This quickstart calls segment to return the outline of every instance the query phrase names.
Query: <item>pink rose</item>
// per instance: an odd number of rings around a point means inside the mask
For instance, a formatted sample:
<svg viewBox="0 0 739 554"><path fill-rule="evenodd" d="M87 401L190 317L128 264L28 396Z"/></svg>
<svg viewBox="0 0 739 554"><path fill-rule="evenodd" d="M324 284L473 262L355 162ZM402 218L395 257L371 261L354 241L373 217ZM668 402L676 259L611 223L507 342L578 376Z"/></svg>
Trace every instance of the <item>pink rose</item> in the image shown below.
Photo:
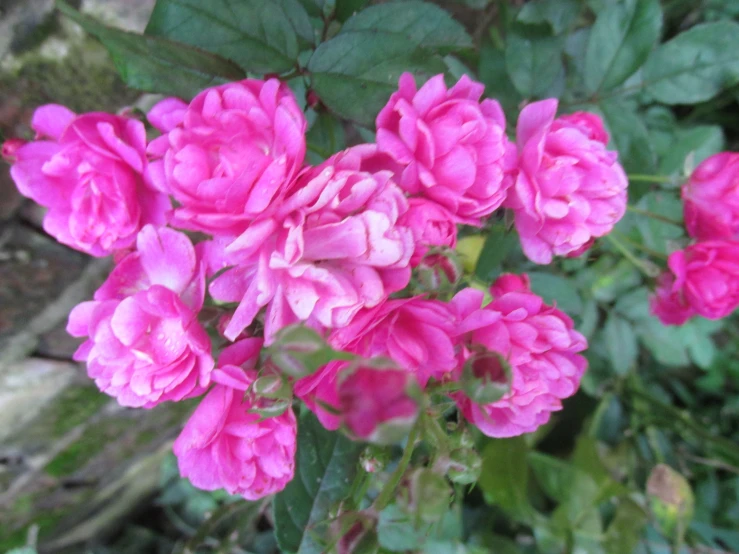
<svg viewBox="0 0 739 554"><path fill-rule="evenodd" d="M398 224L407 227L412 231L415 243L414 253L410 264L415 267L420 264L431 248L436 247L448 247L453 249L456 245L457 233L457 225L454 217L448 210L436 203L420 197L410 198L408 211L400 219Z"/></svg>
<svg viewBox="0 0 739 554"><path fill-rule="evenodd" d="M729 152L722 152L706 159L695 169L689 179L682 187L682 195L684 202L684 217L687 230L690 235L698 240L739 239L739 153Z"/></svg>
<svg viewBox="0 0 739 554"><path fill-rule="evenodd" d="M512 164L515 153L509 145L505 132L505 118L498 101L487 99L479 102L485 87L464 75L452 89L445 87L443 75L434 76L418 90L410 72L400 77L399 87L377 117L377 144L380 151L386 154L399 165L398 184L411 195L428 198L447 208L460 222L479 225L480 219L489 215L503 203L510 182L503 176Z"/></svg>
<svg viewBox="0 0 739 554"><path fill-rule="evenodd" d="M413 378L407 371L395 369L379 369L362 366L345 371L339 378L337 388L338 400L338 408L343 425L352 436L363 441L386 444L395 442L407 434L419 413L419 403L413 396Z"/></svg>
<svg viewBox="0 0 739 554"><path fill-rule="evenodd" d="M176 99L168 98L153 107L148 119L165 134L149 144L148 153L162 159L151 163L149 169L152 181L159 189L172 195L179 205L175 212L175 223L181 227L214 234L242 232L256 216L279 204L287 185L300 169L304 158L306 121L289 88L275 79L266 80L248 79L207 89L195 97L188 105Z"/></svg>
<svg viewBox="0 0 739 554"><path fill-rule="evenodd" d="M457 323L447 304L440 301L417 297L406 299L392 299L375 308L359 312L348 326L332 331L327 340L336 349L350 352L367 359L390 358L399 367L415 377L420 386L424 388L431 377L441 382L453 373L458 365L455 336ZM317 414L323 425L332 430L339 426L341 419L330 411L324 409L324 405L338 405L338 393L337 384L341 374L348 366L348 362L332 362L313 374L300 379L295 385L295 394L304 401L309 408Z"/></svg>
<svg viewBox="0 0 739 554"><path fill-rule="evenodd" d="M189 239L183 234L169 229L146 226L138 235L136 251L123 258L95 294L95 300L79 304L70 313L67 331L74 336L88 338L75 353L74 360L87 361L88 374L102 391L115 397L122 406L150 408L164 401L177 401L202 394L209 384L213 363L210 340L196 318L203 303L205 282L204 270Z"/></svg>
<svg viewBox="0 0 739 554"><path fill-rule="evenodd" d="M554 256L579 255L587 249L594 238L608 234L625 213L627 197L627 178L617 159L617 153L606 149L608 136L598 115L581 112L555 119L558 102L554 98L529 104L520 113L517 128L517 141L519 153L519 167L514 186L505 205L515 211L515 223L525 255L536 263L549 264Z"/></svg>
<svg viewBox="0 0 739 554"><path fill-rule="evenodd" d="M261 339L245 339L224 349L219 360L220 368L213 371L213 381L217 383L202 401L188 421L173 447L182 477L188 478L194 486L206 490L225 489L230 495L238 494L249 500L256 500L281 491L293 477L295 464L297 422L291 407L279 416L265 418L251 411L250 396L245 394L259 374L255 368L262 343Z"/></svg>
<svg viewBox="0 0 739 554"><path fill-rule="evenodd" d="M458 330L467 346L467 357L480 348L498 353L508 361L512 372L509 392L497 401L484 405L476 404L462 393L455 393L454 397L463 415L490 437L509 437L531 432L549 420L551 412L561 409L561 400L575 394L587 364L586 360L580 353L587 348L587 340L574 329L572 320L561 311L544 303L542 299L529 290L527 276L519 276L503 276L490 288L495 299L482 309L483 292L473 289L464 289L453 298L452 305L462 322Z"/></svg>
<svg viewBox="0 0 739 554"><path fill-rule="evenodd" d="M48 137L22 145L14 143L4 148L4 155L16 158L10 173L21 193L49 209L44 219L44 229L61 243L94 256L105 256L134 244L139 230L146 224L164 225L170 202L166 195L157 192L146 185L143 175L146 165L146 134L144 126L140 121L106 113L89 113L78 116L63 106L51 104L36 109L31 124L38 137Z"/></svg>
<svg viewBox="0 0 739 554"><path fill-rule="evenodd" d="M240 237L219 239L210 250L211 268L232 267L212 281L210 291L213 297L222 301L240 303L224 333L231 340L251 323L261 308L267 306L265 321L265 338L268 344L279 329L298 321L306 321L317 327L336 328L347 325L360 309L377 306L392 293L405 287L410 279L410 260L413 253L414 243L411 231L397 224L399 218L407 209L407 202L400 188L392 182L389 171L368 172L361 167L368 150L362 145L338 153L319 167L306 169L294 184L274 213L257 220Z"/></svg>
<svg viewBox="0 0 739 554"><path fill-rule="evenodd" d="M662 323L666 325L681 325L696 314L695 310L686 302L679 288L675 286L674 274L667 272L661 275L657 280L657 288L654 294L650 300L650 305L652 313L659 318Z"/></svg>
<svg viewBox="0 0 739 554"><path fill-rule="evenodd" d="M668 257L668 266L674 278L664 277L652 306L656 314L667 324L681 324L688 318L691 310L696 314L709 319L718 319L728 316L739 306L739 242L714 240L696 243L682 250L674 252ZM668 311L673 311L672 316L666 315Z"/></svg>

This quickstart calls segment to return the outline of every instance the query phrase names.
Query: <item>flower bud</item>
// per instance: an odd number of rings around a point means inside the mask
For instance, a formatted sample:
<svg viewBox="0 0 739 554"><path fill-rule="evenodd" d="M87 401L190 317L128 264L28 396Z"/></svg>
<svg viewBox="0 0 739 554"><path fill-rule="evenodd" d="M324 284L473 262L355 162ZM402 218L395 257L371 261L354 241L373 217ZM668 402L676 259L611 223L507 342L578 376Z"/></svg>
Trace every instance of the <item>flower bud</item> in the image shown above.
<svg viewBox="0 0 739 554"><path fill-rule="evenodd" d="M11 138L2 143L1 153L4 160L10 163L14 163L16 160L16 154L17 150L26 144L25 140L18 138Z"/></svg>
<svg viewBox="0 0 739 554"><path fill-rule="evenodd" d="M347 353L333 350L317 332L303 325L294 325L285 328L279 332L274 342L269 349L269 355L272 363L284 373L292 377L298 378L313 374L318 369L332 361L339 360L350 360L353 356Z"/></svg>
<svg viewBox="0 0 739 554"><path fill-rule="evenodd" d="M446 479L441 475L427 468L422 468L417 470L411 475L408 486L408 497L399 496L399 505L418 520L427 523L433 523L439 521L449 509L450 499L450 488Z"/></svg>
<svg viewBox="0 0 739 554"><path fill-rule="evenodd" d="M344 514L335 520L331 527L331 533L335 538L333 543L335 548L331 551L337 554L375 554L379 548L375 527L377 522L375 518L368 514L359 512L361 513L348 513Z"/></svg>
<svg viewBox="0 0 739 554"><path fill-rule="evenodd" d="M363 365L346 371L339 377L338 392L339 409L346 431L354 438L378 444L394 444L408 434L417 417L419 410L419 392L417 383L413 375L407 371Z"/></svg>
<svg viewBox="0 0 739 554"><path fill-rule="evenodd" d="M474 449L468 448L461 448L451 452L449 458L447 474L450 480L455 483L465 485L475 483L479 478L482 467L482 460L480 456Z"/></svg>
<svg viewBox="0 0 739 554"><path fill-rule="evenodd" d="M360 457L360 465L367 473L376 473L382 471L386 466L389 460L389 453L387 449L377 445L368 445L362 453Z"/></svg>
<svg viewBox="0 0 739 554"><path fill-rule="evenodd" d="M491 351L474 353L466 362L463 369L461 381L464 392L475 403L484 405L497 401L510 391L510 383L512 374L510 364L498 353Z"/></svg>
<svg viewBox="0 0 739 554"><path fill-rule="evenodd" d="M689 484L683 476L665 464L658 464L651 472L647 482L647 493L651 509L663 533L675 541L679 541L685 532L693 516L694 506L694 497Z"/></svg>

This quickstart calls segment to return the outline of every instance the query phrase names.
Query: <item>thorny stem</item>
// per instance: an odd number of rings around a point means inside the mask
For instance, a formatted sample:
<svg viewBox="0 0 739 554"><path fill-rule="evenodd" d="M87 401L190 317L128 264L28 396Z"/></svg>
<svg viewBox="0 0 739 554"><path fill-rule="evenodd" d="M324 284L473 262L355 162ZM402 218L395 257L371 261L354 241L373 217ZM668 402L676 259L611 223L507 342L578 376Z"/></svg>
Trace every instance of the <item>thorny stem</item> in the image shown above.
<svg viewBox="0 0 739 554"><path fill-rule="evenodd" d="M678 226L682 226L682 223L662 215L639 208L632 205L627 205L627 210L633 213L641 215L660 221Z"/></svg>
<svg viewBox="0 0 739 554"><path fill-rule="evenodd" d="M408 436L407 441L401 458L395 470L392 474L373 504L377 513L386 507L394 496L397 488L410 462L415 446L416 439L419 433L423 420L421 416L419 416L412 428Z"/></svg>

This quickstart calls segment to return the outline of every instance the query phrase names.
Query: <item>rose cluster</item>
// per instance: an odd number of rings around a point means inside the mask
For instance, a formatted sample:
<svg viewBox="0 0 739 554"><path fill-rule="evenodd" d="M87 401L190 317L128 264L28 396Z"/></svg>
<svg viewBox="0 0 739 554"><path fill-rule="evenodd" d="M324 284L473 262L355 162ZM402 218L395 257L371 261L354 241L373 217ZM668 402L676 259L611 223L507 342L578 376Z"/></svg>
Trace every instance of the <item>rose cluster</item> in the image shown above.
<svg viewBox="0 0 739 554"><path fill-rule="evenodd" d="M376 143L352 146L314 167L305 163L307 122L290 89L277 79L250 79L205 89L189 103L169 97L148 112L148 121L160 134L148 142L144 123L126 115L92 113L79 116L58 105L39 107L31 123L38 140L5 142L2 155L13 162L11 173L20 191L47 208L44 228L62 243L95 256L113 254L117 265L91 301L78 305L69 317L69 333L86 339L75 354L101 389L125 406L150 408L160 403L205 395L174 445L181 472L202 489L222 488L252 500L281 490L293 476L297 425L291 400L302 400L328 429L341 429L359 440L384 441L396 439L417 417L430 386L450 396L463 416L491 437L508 437L536 430L576 391L584 371L586 342L567 315L532 292L527 276L503 275L493 285L486 305L483 292L467 287L447 301L413 293L412 272L447 262L461 224L480 227L501 206L512 210L524 253L535 263L549 263L554 256L578 256L614 227L625 211L627 181L598 116L583 112L556 118L556 100L531 103L520 112L515 144L507 138L505 116L496 100L482 99L483 86L464 76L449 89L440 74L419 87L407 73L377 118ZM264 353L280 346L281 331L301 323L345 355L310 373L286 374ZM679 283L691 278L706 257L724 257L730 267L732 242L685 255ZM206 302L221 314L211 341L200 316Z"/></svg>
<svg viewBox="0 0 739 554"><path fill-rule="evenodd" d="M729 316L739 305L739 153L723 152L706 159L696 168L682 188L685 227L692 241L686 248L671 253L668 259L668 269L657 280L657 288L651 302L653 313L666 325L681 325L695 315L715 320Z"/></svg>

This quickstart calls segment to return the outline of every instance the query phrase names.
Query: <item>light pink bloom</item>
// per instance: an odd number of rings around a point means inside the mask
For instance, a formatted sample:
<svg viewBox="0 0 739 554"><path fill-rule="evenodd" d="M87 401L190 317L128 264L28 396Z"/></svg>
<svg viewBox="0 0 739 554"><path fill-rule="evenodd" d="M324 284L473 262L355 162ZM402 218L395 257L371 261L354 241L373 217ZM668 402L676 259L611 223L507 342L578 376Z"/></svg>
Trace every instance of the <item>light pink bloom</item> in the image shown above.
<svg viewBox="0 0 739 554"><path fill-rule="evenodd" d="M332 331L327 340L336 349L347 351L368 359L389 358L399 367L414 376L421 387L425 387L430 378L442 381L451 375L458 365L455 336L457 323L447 304L440 301L417 297L408 299L391 299L376 308L360 311L348 326ZM329 429L336 429L342 420L329 410L324 409L324 405L339 406L337 383L341 374L348 366L348 362L332 362L313 374L300 379L295 385L294 391L319 418L322 424Z"/></svg>
<svg viewBox="0 0 739 554"><path fill-rule="evenodd" d="M213 371L213 381L217 383L202 401L190 418L174 444L174 450L182 477L187 477L194 486L206 490L224 489L230 494L238 494L249 500L256 500L282 490L293 477L295 464L297 422L291 407L280 416L264 418L257 413L251 413L250 395L245 394L258 375L255 369L262 343L261 339L245 339L224 349L219 360L219 368Z"/></svg>
<svg viewBox="0 0 739 554"><path fill-rule="evenodd" d="M447 209L432 201L419 197L409 199L409 209L399 220L398 224L407 227L412 231L415 243L415 250L410 264L415 267L419 265L430 249L434 247L448 247L453 249L456 245L457 233L457 225L454 217Z"/></svg>
<svg viewBox="0 0 739 554"><path fill-rule="evenodd" d="M552 412L561 409L561 400L575 394L587 364L586 359L580 354L587 346L586 339L574 329L572 320L560 310L545 304L541 298L530 291L527 276L502 276L490 289L495 299L482 309L483 292L473 289L464 289L451 302L462 322L458 330L469 349L484 348L502 355L511 366L512 378L510 391L499 400L490 404L480 405L473 402L462 393L456 393L454 397L463 415L490 437L509 437L531 432L548 421Z"/></svg>
<svg viewBox="0 0 739 554"><path fill-rule="evenodd" d="M720 319L729 315L739 306L739 242L715 240L693 244L682 250L674 252L668 257L668 266L674 278L664 277L652 306L655 313L665 324L682 324L689 316L689 310L708 319ZM674 311L672 316L663 317L670 310Z"/></svg>
<svg viewBox="0 0 739 554"><path fill-rule="evenodd" d="M520 113L517 128L517 142L519 153L519 167L514 187L510 191L506 206L514 210L516 228L519 234L523 251L529 259L540 264L549 264L554 256L581 255L592 243L593 239L608 234L625 213L627 198L627 178L617 159L617 153L606 149L608 136L599 117L593 114L581 112L555 119L558 102L554 98L529 104Z"/></svg>
<svg viewBox="0 0 739 554"><path fill-rule="evenodd" d="M71 312L67 329L72 336L89 337L75 353L74 360L87 361L88 374L102 391L115 397L122 406L150 408L164 401L177 401L202 394L209 384L213 363L210 340L196 318L203 303L205 282L204 270L189 239L184 234L168 229L145 226L138 235L137 250L123 258L95 294L95 300L79 304Z"/></svg>
<svg viewBox="0 0 739 554"><path fill-rule="evenodd" d="M664 272L657 280L657 287L655 293L650 300L650 305L652 313L659 318L662 323L666 325L682 325L697 313L686 301L681 292L680 288L675 286L675 280L674 275L670 272Z"/></svg>
<svg viewBox="0 0 739 554"><path fill-rule="evenodd" d="M505 118L498 101L487 99L480 102L484 86L463 76L451 90L446 88L443 75L434 76L418 90L412 74L404 73L400 79L398 88L376 119L378 149L399 164L397 183L411 195L429 198L444 206L462 223L479 224L481 218L488 216L503 203L510 181L503 177L513 164L515 156L514 148L510 147L505 132Z"/></svg>
<svg viewBox="0 0 739 554"><path fill-rule="evenodd" d="M63 106L51 104L38 108L34 113L31 125L40 139L21 146L14 144L12 150L15 161L11 169L11 175L21 193L49 209L44 219L44 229L61 243L94 256L105 256L134 244L139 230L146 224L164 225L170 202L166 195L156 192L146 184L143 176L146 166L146 131L141 121L106 113L89 113L78 116Z"/></svg>
<svg viewBox="0 0 739 554"><path fill-rule="evenodd" d="M166 134L149 143L148 153L162 159L151 163L149 171L153 182L159 189L172 195L178 203L174 223L181 227L215 234L243 232L254 218L280 204L285 188L300 169L304 158L306 121L289 88L275 79L266 80L247 79L207 89L196 96L188 105L176 99L168 98L153 107L149 114L149 121Z"/></svg>
<svg viewBox="0 0 739 554"><path fill-rule="evenodd" d="M682 195L684 202L684 217L687 230L690 235L698 240L739 239L739 153L729 152L721 152L706 159L696 168L682 188Z"/></svg>
<svg viewBox="0 0 739 554"><path fill-rule="evenodd" d="M268 306L265 321L265 337L268 345L278 330L291 323L306 321L318 327L335 328L346 326L360 309L377 306L392 293L405 287L410 279L410 259L413 253L414 243L411 231L397 224L399 218L407 209L407 202L400 188L391 181L391 173L387 171L369 172L362 167L365 156L374 154L372 147L360 146L340 152L318 167L306 169L274 212L256 221L242 234L234 239L221 238L213 244L209 254L212 269L234 266L213 281L209 291L217 300L240 303L224 333L231 340L251 323L261 308Z"/></svg>

